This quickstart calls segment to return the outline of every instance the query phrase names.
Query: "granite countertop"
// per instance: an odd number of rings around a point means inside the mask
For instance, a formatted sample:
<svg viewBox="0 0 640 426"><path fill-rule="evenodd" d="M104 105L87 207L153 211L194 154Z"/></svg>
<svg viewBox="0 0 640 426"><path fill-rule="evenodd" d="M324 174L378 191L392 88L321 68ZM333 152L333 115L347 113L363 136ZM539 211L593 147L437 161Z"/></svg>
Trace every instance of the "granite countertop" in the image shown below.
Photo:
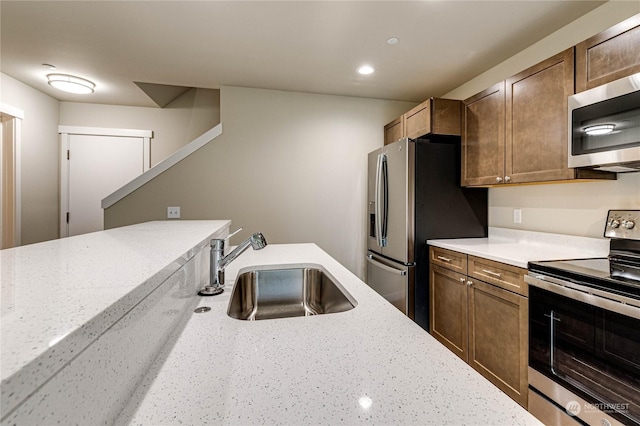
<svg viewBox="0 0 640 426"><path fill-rule="evenodd" d="M1 346L2 410L4 414L17 405L87 347L204 247L213 235L227 236L230 221L172 221L152 222L14 248L0 251L1 281Z"/></svg>
<svg viewBox="0 0 640 426"><path fill-rule="evenodd" d="M490 227L488 238L445 239L428 240L426 244L488 259L526 269L528 261L534 261L606 257L609 252L609 240L604 238L595 238L516 230Z"/></svg>
<svg viewBox="0 0 640 426"><path fill-rule="evenodd" d="M458 424L529 425L540 424L535 418L433 338L326 253L313 244L271 245L260 251L249 250L228 266L226 291L218 296L202 298L198 306L213 308L207 313L191 314L183 330L171 338L115 423L121 425L224 424L250 425L255 424L378 424L391 425ZM240 273L255 266L282 265L321 266L340 283L358 303L351 311L324 315L266 320L251 322L232 319L226 313L234 279Z"/></svg>

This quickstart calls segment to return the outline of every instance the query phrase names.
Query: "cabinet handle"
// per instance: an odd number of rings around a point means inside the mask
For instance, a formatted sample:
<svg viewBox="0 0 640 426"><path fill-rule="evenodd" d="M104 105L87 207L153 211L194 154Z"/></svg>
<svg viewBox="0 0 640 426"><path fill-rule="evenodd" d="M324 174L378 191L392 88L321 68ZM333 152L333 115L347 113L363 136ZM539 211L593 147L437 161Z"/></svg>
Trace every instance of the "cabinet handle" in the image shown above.
<svg viewBox="0 0 640 426"><path fill-rule="evenodd" d="M473 284L473 283L470 279L468 282L467 280L467 285L470 286L474 285Z"/></svg>
<svg viewBox="0 0 640 426"><path fill-rule="evenodd" d="M437 258L446 262L451 262L452 259L441 256L437 256Z"/></svg>
<svg viewBox="0 0 640 426"><path fill-rule="evenodd" d="M505 176L504 180L505 182L509 182L511 180L510 176Z"/></svg>
<svg viewBox="0 0 640 426"><path fill-rule="evenodd" d="M500 176L496 177L496 181L499 183L502 182L503 178L502 180L502 177L498 177Z"/></svg>
<svg viewBox="0 0 640 426"><path fill-rule="evenodd" d="M498 273L487 270L482 270L482 272L496 277L499 278L501 277L501 273Z"/></svg>
<svg viewBox="0 0 640 426"><path fill-rule="evenodd" d="M461 277L459 280L464 284L466 280L464 277Z"/></svg>

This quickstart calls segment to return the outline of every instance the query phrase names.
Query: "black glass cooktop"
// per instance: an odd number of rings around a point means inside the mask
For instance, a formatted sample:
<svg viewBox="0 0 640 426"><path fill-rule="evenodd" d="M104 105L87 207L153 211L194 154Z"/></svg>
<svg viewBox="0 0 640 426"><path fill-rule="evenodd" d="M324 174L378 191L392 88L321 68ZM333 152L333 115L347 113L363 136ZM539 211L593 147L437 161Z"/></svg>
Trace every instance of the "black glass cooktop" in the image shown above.
<svg viewBox="0 0 640 426"><path fill-rule="evenodd" d="M634 298L640 300L640 278L637 274L638 266L621 265L614 262L610 262L608 258L584 259L528 262L529 271L586 286Z"/></svg>

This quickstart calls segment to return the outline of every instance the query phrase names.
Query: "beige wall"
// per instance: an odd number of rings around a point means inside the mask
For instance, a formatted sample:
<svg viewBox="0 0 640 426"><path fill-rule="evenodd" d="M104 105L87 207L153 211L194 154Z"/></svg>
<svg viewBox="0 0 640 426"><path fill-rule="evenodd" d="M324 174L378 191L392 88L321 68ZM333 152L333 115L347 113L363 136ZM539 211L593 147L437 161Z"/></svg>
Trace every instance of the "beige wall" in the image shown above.
<svg viewBox="0 0 640 426"><path fill-rule="evenodd" d="M586 39L640 12L640 1L616 0L611 0L531 46L446 94L442 97L454 99L465 99L521 71L573 46Z"/></svg>
<svg viewBox="0 0 640 426"><path fill-rule="evenodd" d="M166 219L166 206L181 206L182 219L232 219L234 228L242 226L245 230L231 242L235 244L253 232L262 231L270 243L315 242L351 270L364 277L366 183L367 153L383 144L383 125L415 105L411 103L244 88L222 87L221 94L223 134L215 140L135 192L105 211L105 225L111 227L155 219Z"/></svg>
<svg viewBox="0 0 640 426"><path fill-rule="evenodd" d="M150 157L153 165L157 163L220 122L220 99L219 90L201 89L190 90L163 109L91 104L83 103L61 102L5 74L0 74L0 101L25 112L22 124L22 244L29 244L59 238L59 152L58 125L63 125L154 130Z"/></svg>
<svg viewBox="0 0 640 426"><path fill-rule="evenodd" d="M155 133L151 143L151 161L153 166L205 132L220 123L220 97L219 90L205 89L191 89L164 108L157 108L122 106L67 102L60 102L60 125L114 128L128 128L146 130L151 130Z"/></svg>
<svg viewBox="0 0 640 426"><path fill-rule="evenodd" d="M5 74L0 74L0 100L6 104L24 111L24 118L22 122L21 153L22 164L21 177L22 201L21 230L22 244L29 244L58 238L59 211L58 190L58 128L59 106L57 100L39 91L32 88Z"/></svg>
<svg viewBox="0 0 640 426"><path fill-rule="evenodd" d="M632 208L640 209L640 172L628 174L618 174L618 181L606 182L597 182L491 188L489 192L489 224L492 226L595 237L602 237L607 210L612 209ZM458 99L465 99L504 79L521 71L598 33L633 15L640 13L640 1L610 1L493 68L443 96ZM513 223L513 208L522 208L522 224Z"/></svg>

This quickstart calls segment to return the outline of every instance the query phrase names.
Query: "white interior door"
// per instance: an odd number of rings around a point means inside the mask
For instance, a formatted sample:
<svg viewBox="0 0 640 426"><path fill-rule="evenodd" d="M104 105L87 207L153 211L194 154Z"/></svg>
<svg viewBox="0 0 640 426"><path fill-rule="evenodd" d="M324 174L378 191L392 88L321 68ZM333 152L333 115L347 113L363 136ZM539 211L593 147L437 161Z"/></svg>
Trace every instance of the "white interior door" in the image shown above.
<svg viewBox="0 0 640 426"><path fill-rule="evenodd" d="M21 159L20 150L22 111L4 104L0 103L0 250L21 245Z"/></svg>
<svg viewBox="0 0 640 426"><path fill-rule="evenodd" d="M62 139L66 139L66 151L62 154L66 162L66 173L63 173L61 187L66 189L62 194L61 236L70 236L104 230L104 214L101 203L103 199L141 174L149 168L148 142L150 138L133 136L120 136L92 134L63 134Z"/></svg>

